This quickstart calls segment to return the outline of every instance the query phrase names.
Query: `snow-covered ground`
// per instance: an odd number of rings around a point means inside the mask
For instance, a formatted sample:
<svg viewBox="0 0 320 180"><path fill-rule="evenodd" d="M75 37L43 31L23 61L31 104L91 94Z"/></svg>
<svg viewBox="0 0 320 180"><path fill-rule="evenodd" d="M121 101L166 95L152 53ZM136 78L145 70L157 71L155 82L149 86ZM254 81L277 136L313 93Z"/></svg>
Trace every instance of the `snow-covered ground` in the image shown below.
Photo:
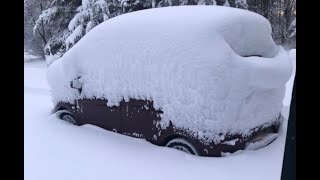
<svg viewBox="0 0 320 180"><path fill-rule="evenodd" d="M24 62L31 62L29 61L39 60L40 58L40 57L33 55L29 54L28 52L24 52Z"/></svg>
<svg viewBox="0 0 320 180"><path fill-rule="evenodd" d="M48 85L46 79L46 65L45 61L35 61L25 63L24 68L24 119L25 123L24 130L24 169L24 175L26 180L98 180L114 179L147 180L179 179L188 180L203 179L236 180L280 180L287 127L287 119L283 124L280 130L279 137L270 145L255 151L241 151L225 157L217 158L198 157L194 156L168 148L155 146L143 140L125 136L111 132L89 125L79 126L75 126L60 120L50 113L53 107ZM287 88L283 111L286 118L288 115L292 89L292 78L287 84Z"/></svg>

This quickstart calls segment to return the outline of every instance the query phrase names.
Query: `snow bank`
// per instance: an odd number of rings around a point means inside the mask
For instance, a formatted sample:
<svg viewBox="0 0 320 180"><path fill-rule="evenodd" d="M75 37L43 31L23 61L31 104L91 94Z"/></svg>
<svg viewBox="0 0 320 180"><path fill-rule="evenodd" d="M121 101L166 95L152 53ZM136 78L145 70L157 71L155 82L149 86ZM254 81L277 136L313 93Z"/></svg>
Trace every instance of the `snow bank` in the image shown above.
<svg viewBox="0 0 320 180"><path fill-rule="evenodd" d="M38 59L40 59L40 57L30 54L29 53L25 51L24 54L24 62L27 62L32 61Z"/></svg>
<svg viewBox="0 0 320 180"><path fill-rule="evenodd" d="M45 55L45 59L48 66L50 65L55 61L61 57L59 55L55 55L49 54L51 55Z"/></svg>
<svg viewBox="0 0 320 180"><path fill-rule="evenodd" d="M246 133L249 128L253 128L277 118L281 109L285 91L285 85L291 75L291 66L288 55L283 48L275 44L271 36L271 26L265 18L257 14L247 11L233 8L214 6L184 6L162 8L139 11L115 17L95 27L87 34L59 60L51 65L48 72L48 80L52 89L54 103L61 101L71 102L76 98L90 98L95 97L109 99L108 105L117 105L123 98L152 99L156 108L163 110L162 121L162 128L166 127L170 120L177 127L188 129L197 133L204 134L203 138L214 137L215 133ZM79 96L76 90L69 88L69 82L80 75L83 83L83 93Z"/></svg>
<svg viewBox="0 0 320 180"><path fill-rule="evenodd" d="M288 106L290 107L292 96L293 87L295 75L296 73L296 49L292 49L288 52L289 54L293 69L292 71L293 71L291 76L289 80L286 84L286 90L285 97L283 101L284 106Z"/></svg>
<svg viewBox="0 0 320 180"><path fill-rule="evenodd" d="M267 146L255 151L244 150L233 153L224 158L191 156L183 152L168 148L155 146L144 140L129 137L106 131L102 129L90 125L86 125L79 127L72 125L59 119L54 115L50 116L50 112L53 107L47 85L43 84L47 67L44 61L39 61L31 63L24 63L24 78L24 168L24 180L31 180L104 180L108 179L127 180L163 180L164 176L155 176L155 169L165 169L166 176L172 179L180 179L187 180L204 179L233 180L273 180L280 179L286 138L287 124L287 118L280 128L279 136L274 142ZM31 88L35 87L42 90L46 89L46 93L40 93L37 91L30 91L26 86ZM286 119L289 112L289 107L285 107Z"/></svg>

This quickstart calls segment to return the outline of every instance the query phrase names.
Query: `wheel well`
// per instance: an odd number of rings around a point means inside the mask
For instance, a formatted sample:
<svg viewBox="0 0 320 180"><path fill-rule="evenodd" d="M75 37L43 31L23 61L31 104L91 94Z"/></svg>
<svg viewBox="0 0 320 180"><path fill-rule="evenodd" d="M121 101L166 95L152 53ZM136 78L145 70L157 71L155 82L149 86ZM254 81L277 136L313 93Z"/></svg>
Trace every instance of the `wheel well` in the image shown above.
<svg viewBox="0 0 320 180"><path fill-rule="evenodd" d="M58 108L57 111L66 110L67 110L67 108L62 106Z"/></svg>
<svg viewBox="0 0 320 180"><path fill-rule="evenodd" d="M63 110L67 110L67 108L62 106L56 106L55 108L51 110L52 115L53 114Z"/></svg>
<svg viewBox="0 0 320 180"><path fill-rule="evenodd" d="M174 141L176 142L174 143L182 143L188 146L188 147L194 152L190 154L193 154L197 156L199 156L199 151L197 147L185 136L181 135L173 135L168 137L167 137L164 142L164 145L162 146L166 146L168 142L169 143L171 140L178 139Z"/></svg>
<svg viewBox="0 0 320 180"><path fill-rule="evenodd" d="M188 141L189 141L187 137L180 135L177 134L173 135L166 137L162 144L164 146L170 141L177 138L182 138Z"/></svg>
<svg viewBox="0 0 320 180"><path fill-rule="evenodd" d="M278 129L276 125L272 125L271 128L271 129L275 134L278 130Z"/></svg>

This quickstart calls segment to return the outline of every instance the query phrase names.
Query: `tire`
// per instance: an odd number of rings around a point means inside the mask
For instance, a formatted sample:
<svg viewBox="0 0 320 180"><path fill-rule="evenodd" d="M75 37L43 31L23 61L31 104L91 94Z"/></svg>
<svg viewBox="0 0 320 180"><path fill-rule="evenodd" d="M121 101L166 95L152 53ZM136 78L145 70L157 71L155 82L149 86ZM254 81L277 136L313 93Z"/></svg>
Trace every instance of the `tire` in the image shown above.
<svg viewBox="0 0 320 180"><path fill-rule="evenodd" d="M75 125L79 125L78 124L74 117L71 113L67 111L64 111L60 113L59 116L60 119Z"/></svg>
<svg viewBox="0 0 320 180"><path fill-rule="evenodd" d="M171 140L164 146L168 147L182 151L187 153L190 154L198 156L198 153L195 147L189 142L187 140L183 138L176 138Z"/></svg>

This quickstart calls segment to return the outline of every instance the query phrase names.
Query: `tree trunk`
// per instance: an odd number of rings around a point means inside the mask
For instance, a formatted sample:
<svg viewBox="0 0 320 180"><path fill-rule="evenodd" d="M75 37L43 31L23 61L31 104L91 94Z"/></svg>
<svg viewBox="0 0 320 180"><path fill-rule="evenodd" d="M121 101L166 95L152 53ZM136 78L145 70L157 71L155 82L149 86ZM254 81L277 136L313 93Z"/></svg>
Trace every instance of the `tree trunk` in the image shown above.
<svg viewBox="0 0 320 180"><path fill-rule="evenodd" d="M284 0L285 7L284 14L286 22L285 24L285 28L288 29L290 25L291 21L291 19L292 13L291 15L292 6L293 2L292 4L292 0Z"/></svg>
<svg viewBox="0 0 320 180"><path fill-rule="evenodd" d="M270 5L269 0L263 0L263 6L262 4L263 8L262 9L264 14L262 15L266 18L269 19L269 14L270 10L269 5L269 3Z"/></svg>

